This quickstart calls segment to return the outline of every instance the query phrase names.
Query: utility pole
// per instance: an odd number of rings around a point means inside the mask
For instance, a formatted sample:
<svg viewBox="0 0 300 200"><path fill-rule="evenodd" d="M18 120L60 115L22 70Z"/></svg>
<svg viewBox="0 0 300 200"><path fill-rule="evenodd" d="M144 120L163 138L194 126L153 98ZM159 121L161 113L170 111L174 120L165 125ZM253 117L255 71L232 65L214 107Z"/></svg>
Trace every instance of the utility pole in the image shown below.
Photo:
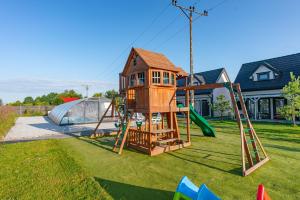
<svg viewBox="0 0 300 200"><path fill-rule="evenodd" d="M88 95L89 85L85 84L87 85L81 85L85 88L86 92L86 98L88 98Z"/></svg>
<svg viewBox="0 0 300 200"><path fill-rule="evenodd" d="M195 3L193 6L185 7L177 4L177 0L172 0L172 5L180 9L187 18L188 18L189 22L189 27L190 45L190 85L191 87L194 83L194 76L193 57L192 38L192 29L193 17L193 13L197 14L200 16L208 16L208 11L204 10L203 13L198 13L200 12L195 11ZM193 107L194 105L194 91L192 90L190 90L190 100Z"/></svg>

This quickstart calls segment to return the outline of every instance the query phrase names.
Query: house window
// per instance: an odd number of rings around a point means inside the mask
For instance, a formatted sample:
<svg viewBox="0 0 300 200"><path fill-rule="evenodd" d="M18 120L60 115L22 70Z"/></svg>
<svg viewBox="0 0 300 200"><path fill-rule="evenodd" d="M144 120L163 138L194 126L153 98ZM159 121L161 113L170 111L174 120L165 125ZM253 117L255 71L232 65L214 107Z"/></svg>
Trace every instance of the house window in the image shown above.
<svg viewBox="0 0 300 200"><path fill-rule="evenodd" d="M171 75L171 84L174 85L175 83L175 77L173 73Z"/></svg>
<svg viewBox="0 0 300 200"><path fill-rule="evenodd" d="M134 86L135 84L135 74L132 74L130 77L130 81L129 86Z"/></svg>
<svg viewBox="0 0 300 200"><path fill-rule="evenodd" d="M160 73L159 71L153 71L152 74L152 83L155 84L160 84L160 76L161 78Z"/></svg>
<svg viewBox="0 0 300 200"><path fill-rule="evenodd" d="M169 72L163 72L163 83L165 84L169 84L170 83L169 78Z"/></svg>
<svg viewBox="0 0 300 200"><path fill-rule="evenodd" d="M142 73L138 73L138 85L144 85L145 79L144 72L140 72Z"/></svg>
<svg viewBox="0 0 300 200"><path fill-rule="evenodd" d="M257 73L257 80L260 81L265 80L269 80L270 78L270 72L264 72L260 73Z"/></svg>

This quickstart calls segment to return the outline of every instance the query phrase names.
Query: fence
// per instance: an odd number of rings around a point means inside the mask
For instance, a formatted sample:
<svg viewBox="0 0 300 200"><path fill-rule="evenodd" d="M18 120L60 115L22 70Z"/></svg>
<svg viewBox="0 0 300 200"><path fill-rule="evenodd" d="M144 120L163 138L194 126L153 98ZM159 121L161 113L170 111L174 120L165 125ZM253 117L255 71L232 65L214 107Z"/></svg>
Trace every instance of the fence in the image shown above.
<svg viewBox="0 0 300 200"><path fill-rule="evenodd" d="M48 111L50 111L56 106L13 106L15 111L18 115L48 115Z"/></svg>

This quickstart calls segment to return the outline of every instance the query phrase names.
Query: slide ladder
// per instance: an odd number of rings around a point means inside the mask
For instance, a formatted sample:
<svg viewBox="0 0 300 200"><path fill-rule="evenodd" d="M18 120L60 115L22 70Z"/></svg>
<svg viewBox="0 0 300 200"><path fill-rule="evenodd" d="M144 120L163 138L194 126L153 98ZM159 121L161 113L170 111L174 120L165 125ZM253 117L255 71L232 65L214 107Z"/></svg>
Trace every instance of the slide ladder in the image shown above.
<svg viewBox="0 0 300 200"><path fill-rule="evenodd" d="M205 118L198 114L195 110L191 104L190 107L190 118L196 125L200 127L202 131L204 136L215 137L216 135L214 128L211 126L210 125Z"/></svg>

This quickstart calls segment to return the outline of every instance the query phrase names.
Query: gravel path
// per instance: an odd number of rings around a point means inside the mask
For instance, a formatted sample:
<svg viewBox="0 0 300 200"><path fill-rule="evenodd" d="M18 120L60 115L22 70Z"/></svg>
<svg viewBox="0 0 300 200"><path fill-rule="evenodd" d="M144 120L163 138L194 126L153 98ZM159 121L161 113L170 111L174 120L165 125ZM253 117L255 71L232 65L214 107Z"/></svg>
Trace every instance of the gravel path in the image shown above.
<svg viewBox="0 0 300 200"><path fill-rule="evenodd" d="M12 127L4 139L4 142L12 142L36 140L45 139L60 138L64 138L76 136L90 135L92 130L95 130L96 124L69 125L67 126L59 126L55 124L47 117L19 117L16 122L15 126ZM106 122L101 124L99 132L103 132L113 130L115 130L114 123L112 122Z"/></svg>

